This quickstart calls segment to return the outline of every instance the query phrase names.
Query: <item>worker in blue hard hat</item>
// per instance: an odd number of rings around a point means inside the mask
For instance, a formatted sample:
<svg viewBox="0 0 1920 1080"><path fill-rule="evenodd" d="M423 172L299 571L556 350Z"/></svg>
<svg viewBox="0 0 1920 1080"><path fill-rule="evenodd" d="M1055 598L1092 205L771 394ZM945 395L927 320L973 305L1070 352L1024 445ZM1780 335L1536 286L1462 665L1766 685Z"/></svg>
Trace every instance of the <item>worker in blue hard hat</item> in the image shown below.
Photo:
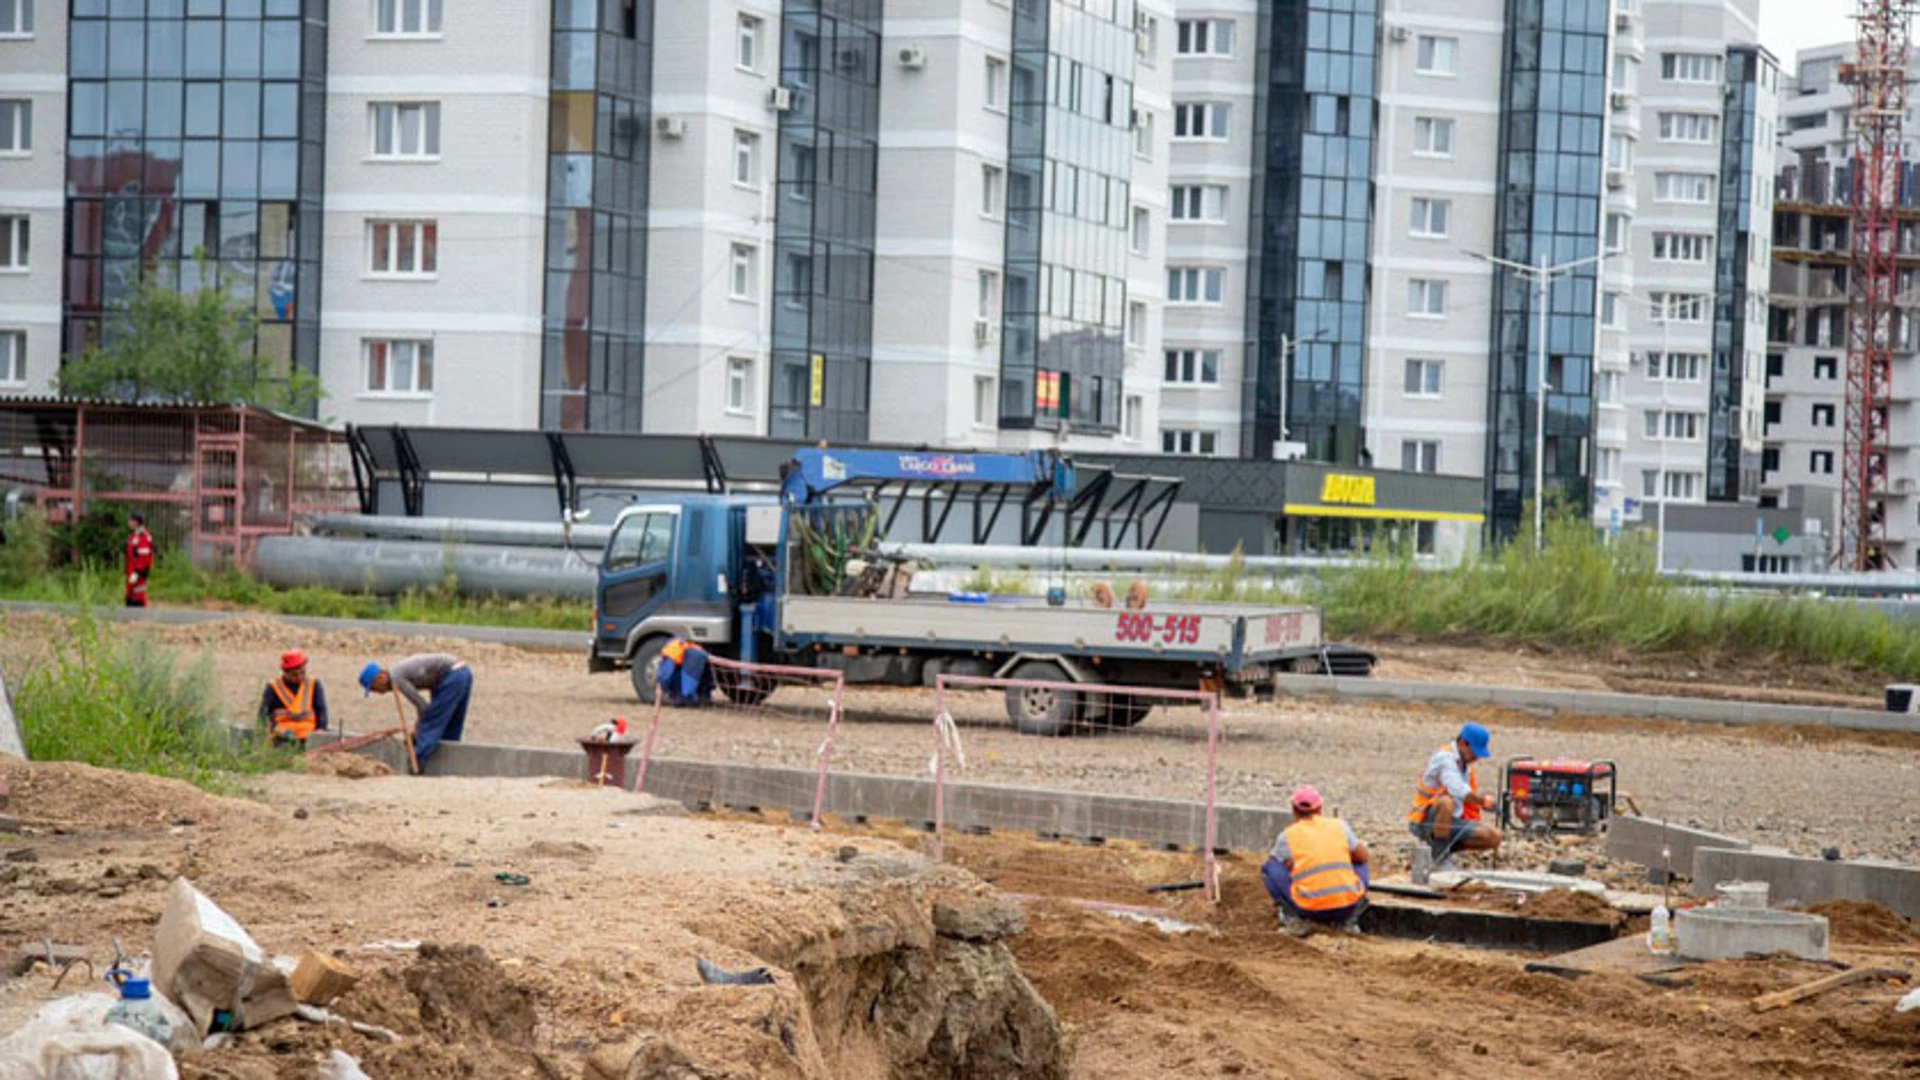
<svg viewBox="0 0 1920 1080"><path fill-rule="evenodd" d="M1476 722L1465 723L1452 743L1432 753L1416 786L1413 806L1406 817L1412 834L1430 845L1437 869L1449 869L1449 858L1454 851L1489 851L1497 849L1504 840L1497 826L1483 819L1483 811L1497 806L1493 796L1480 793L1473 765L1490 754L1490 735L1486 727Z"/></svg>

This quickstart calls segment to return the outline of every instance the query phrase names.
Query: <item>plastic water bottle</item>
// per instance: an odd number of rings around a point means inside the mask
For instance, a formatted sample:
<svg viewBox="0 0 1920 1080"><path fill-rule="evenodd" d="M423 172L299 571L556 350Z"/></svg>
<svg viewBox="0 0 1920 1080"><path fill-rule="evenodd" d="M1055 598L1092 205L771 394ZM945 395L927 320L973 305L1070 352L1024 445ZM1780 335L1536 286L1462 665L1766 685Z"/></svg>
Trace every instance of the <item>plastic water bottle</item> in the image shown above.
<svg viewBox="0 0 1920 1080"><path fill-rule="evenodd" d="M145 1035L163 1047L169 1047L172 1034L172 1022L151 995L150 981L146 979L127 978L120 985L121 998L107 1010L104 1018L107 1023L119 1024Z"/></svg>
<svg viewBox="0 0 1920 1080"><path fill-rule="evenodd" d="M1673 931L1671 915L1663 900L1652 910L1647 941L1650 952L1655 955L1671 955L1675 952L1676 944Z"/></svg>

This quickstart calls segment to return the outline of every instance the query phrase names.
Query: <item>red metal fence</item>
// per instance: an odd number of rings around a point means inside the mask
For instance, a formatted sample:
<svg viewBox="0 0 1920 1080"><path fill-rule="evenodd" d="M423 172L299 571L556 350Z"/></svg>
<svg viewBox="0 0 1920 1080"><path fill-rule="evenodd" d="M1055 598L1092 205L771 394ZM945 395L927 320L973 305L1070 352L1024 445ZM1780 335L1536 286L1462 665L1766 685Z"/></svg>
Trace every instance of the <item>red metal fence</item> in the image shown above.
<svg viewBox="0 0 1920 1080"><path fill-rule="evenodd" d="M104 512L119 519L136 512L143 514L161 552L186 550L198 563L246 563L259 536L287 534L299 515L356 509L349 453L344 433L250 406L170 405L0 399L0 490L23 489L54 525L80 525Z"/></svg>

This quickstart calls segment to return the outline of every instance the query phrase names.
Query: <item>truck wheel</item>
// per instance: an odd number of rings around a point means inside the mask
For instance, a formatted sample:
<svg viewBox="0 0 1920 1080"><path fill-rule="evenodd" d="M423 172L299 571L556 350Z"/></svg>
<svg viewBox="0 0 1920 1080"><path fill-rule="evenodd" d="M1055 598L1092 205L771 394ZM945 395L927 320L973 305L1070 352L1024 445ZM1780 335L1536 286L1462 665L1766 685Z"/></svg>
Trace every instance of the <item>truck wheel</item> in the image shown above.
<svg viewBox="0 0 1920 1080"><path fill-rule="evenodd" d="M1113 695L1108 698L1108 708L1104 721L1104 726L1115 728L1130 728L1137 725L1144 720L1152 709L1151 700L1131 695Z"/></svg>
<svg viewBox="0 0 1920 1080"><path fill-rule="evenodd" d="M772 679L764 675L715 666L713 670L715 685L733 704L745 708L756 707L765 701L774 691L775 685Z"/></svg>
<svg viewBox="0 0 1920 1080"><path fill-rule="evenodd" d="M1009 717L1018 731L1027 735L1058 736L1068 734L1079 721L1084 694L1047 687L1011 687L1006 690L1006 706ZM1011 673L1014 679L1057 682L1064 681L1064 673L1053 664L1035 661L1021 665Z"/></svg>
<svg viewBox="0 0 1920 1080"><path fill-rule="evenodd" d="M654 636L642 641L636 649L631 659L630 676L637 696L641 702L651 704L655 699L658 683L658 671L661 654L670 639L664 636Z"/></svg>

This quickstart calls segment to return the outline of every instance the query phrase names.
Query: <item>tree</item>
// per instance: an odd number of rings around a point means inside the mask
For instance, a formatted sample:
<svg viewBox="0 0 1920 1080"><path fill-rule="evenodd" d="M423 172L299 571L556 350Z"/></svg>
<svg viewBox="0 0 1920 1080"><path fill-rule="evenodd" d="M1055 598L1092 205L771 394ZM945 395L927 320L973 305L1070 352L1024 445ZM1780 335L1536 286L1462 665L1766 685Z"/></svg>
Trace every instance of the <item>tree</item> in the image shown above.
<svg viewBox="0 0 1920 1080"><path fill-rule="evenodd" d="M278 364L253 352L256 321L250 309L218 286L183 293L159 274L146 274L112 312L103 340L67 362L59 373L60 389L67 396L137 401L244 403L297 414L311 413L322 395L317 377L301 369L270 370ZM200 280L212 280L215 272L204 259L200 264Z"/></svg>

